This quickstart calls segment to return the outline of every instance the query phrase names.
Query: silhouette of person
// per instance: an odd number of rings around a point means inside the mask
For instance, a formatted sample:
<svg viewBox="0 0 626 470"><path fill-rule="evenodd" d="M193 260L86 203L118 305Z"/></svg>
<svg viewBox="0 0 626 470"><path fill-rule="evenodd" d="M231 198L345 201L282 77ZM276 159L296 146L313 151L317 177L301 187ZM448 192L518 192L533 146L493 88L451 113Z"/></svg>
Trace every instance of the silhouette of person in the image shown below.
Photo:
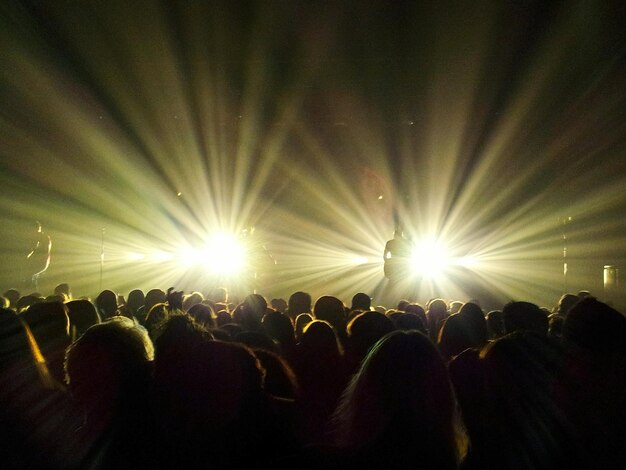
<svg viewBox="0 0 626 470"><path fill-rule="evenodd" d="M242 230L239 237L246 247L247 257L247 261L249 268L249 274L252 285L252 289L255 293L261 286L262 280L268 275L272 267L277 263L268 249L259 236L254 226L250 226Z"/></svg>
<svg viewBox="0 0 626 470"><path fill-rule="evenodd" d="M31 247L29 252L26 256L26 260L27 272L30 279L26 281L36 291L38 290L40 277L48 268L50 264L52 243L50 236L45 233L40 222L36 221L35 232L32 237Z"/></svg>
<svg viewBox="0 0 626 470"><path fill-rule="evenodd" d="M403 231L400 225L398 225L395 231L392 239L387 241L384 250L384 275L389 279L395 279L399 277L402 271L407 265L407 260L411 254L411 241L404 237Z"/></svg>

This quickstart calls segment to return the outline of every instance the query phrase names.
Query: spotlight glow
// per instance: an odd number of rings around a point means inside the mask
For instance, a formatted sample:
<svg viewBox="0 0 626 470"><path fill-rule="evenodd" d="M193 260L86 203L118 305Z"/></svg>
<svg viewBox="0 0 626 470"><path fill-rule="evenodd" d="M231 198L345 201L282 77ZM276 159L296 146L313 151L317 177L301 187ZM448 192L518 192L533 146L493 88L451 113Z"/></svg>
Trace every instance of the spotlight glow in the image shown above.
<svg viewBox="0 0 626 470"><path fill-rule="evenodd" d="M139 261L145 259L145 255L141 253L131 252L127 254L127 259L130 261Z"/></svg>
<svg viewBox="0 0 626 470"><path fill-rule="evenodd" d="M162 251L156 251L151 254L151 261L159 263L169 261L173 258L173 254Z"/></svg>
<svg viewBox="0 0 626 470"><path fill-rule="evenodd" d="M201 261L204 265L206 269L215 274L223 274L227 275L240 273L245 268L246 262L246 250L244 246L235 236L225 233L216 233L207 242L206 246L200 255Z"/></svg>
<svg viewBox="0 0 626 470"><path fill-rule="evenodd" d="M194 265L200 261L197 253L192 247L188 246L182 246L178 251L177 258L179 262L182 267L188 268Z"/></svg>
<svg viewBox="0 0 626 470"><path fill-rule="evenodd" d="M439 277L451 263L451 258L446 247L440 242L433 238L419 241L415 246L410 259L412 271L417 274L429 277Z"/></svg>
<svg viewBox="0 0 626 470"><path fill-rule="evenodd" d="M469 255L461 257L460 257L456 260L455 264L462 267L471 268L475 268L479 263L477 258L473 256Z"/></svg>

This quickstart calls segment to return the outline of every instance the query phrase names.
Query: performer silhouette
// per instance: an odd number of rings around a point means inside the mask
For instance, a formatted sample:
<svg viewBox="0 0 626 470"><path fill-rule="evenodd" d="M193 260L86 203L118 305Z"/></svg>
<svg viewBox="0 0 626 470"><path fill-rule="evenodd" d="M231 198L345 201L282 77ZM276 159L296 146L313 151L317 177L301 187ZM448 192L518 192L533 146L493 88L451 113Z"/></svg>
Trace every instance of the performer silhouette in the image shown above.
<svg viewBox="0 0 626 470"><path fill-rule="evenodd" d="M384 275L389 279L398 279L406 269L409 257L411 256L411 241L404 237L403 231L400 225L398 225L391 240L387 241L384 251Z"/></svg>
<svg viewBox="0 0 626 470"><path fill-rule="evenodd" d="M50 236L43 231L42 226L38 221L36 221L35 232L33 237L30 251L26 256L28 273L30 277L30 286L37 291L39 287L39 281L40 277L48 268L50 264L52 243Z"/></svg>

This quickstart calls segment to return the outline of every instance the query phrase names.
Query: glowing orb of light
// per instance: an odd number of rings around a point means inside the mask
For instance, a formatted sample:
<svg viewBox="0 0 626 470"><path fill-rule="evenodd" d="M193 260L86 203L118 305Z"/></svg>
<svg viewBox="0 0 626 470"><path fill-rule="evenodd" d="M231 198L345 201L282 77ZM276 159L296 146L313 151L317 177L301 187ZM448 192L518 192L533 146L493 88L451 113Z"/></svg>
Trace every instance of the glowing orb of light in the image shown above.
<svg viewBox="0 0 626 470"><path fill-rule="evenodd" d="M422 240L415 244L410 259L411 269L414 273L428 277L436 277L441 275L451 263L451 259L446 248L439 240L432 238Z"/></svg>
<svg viewBox="0 0 626 470"><path fill-rule="evenodd" d="M239 239L232 235L227 233L217 233L210 237L200 255L201 261L205 268L210 272L217 274L223 274L227 275L240 273L245 268L246 262L246 249Z"/></svg>

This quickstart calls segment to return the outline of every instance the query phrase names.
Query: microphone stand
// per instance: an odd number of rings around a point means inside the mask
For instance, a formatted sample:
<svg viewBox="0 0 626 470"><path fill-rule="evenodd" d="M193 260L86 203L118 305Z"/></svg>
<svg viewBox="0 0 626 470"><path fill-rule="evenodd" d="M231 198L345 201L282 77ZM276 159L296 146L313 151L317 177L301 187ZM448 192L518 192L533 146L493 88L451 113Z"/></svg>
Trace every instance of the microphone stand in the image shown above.
<svg viewBox="0 0 626 470"><path fill-rule="evenodd" d="M101 235L101 242L100 263L100 271L99 288L99 292L102 292L103 286L103 278L104 264L105 252L104 248L105 236L105 228L102 228Z"/></svg>

